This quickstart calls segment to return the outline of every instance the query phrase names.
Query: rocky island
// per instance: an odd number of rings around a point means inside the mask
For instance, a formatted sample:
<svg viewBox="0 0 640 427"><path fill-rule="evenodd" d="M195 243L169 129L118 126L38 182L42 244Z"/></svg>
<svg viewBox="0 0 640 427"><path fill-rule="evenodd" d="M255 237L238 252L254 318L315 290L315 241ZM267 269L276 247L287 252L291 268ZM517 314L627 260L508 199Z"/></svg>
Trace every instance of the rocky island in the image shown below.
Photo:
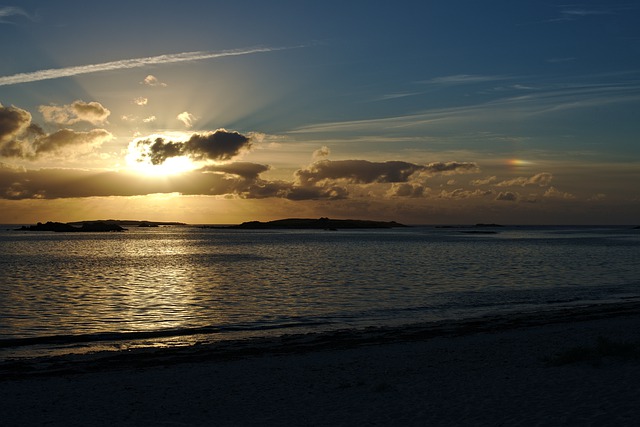
<svg viewBox="0 0 640 427"><path fill-rule="evenodd" d="M105 220L79 221L66 223L49 221L45 223L38 222L36 225L26 226L15 229L19 231L43 231L66 232L117 232L126 231L128 226L129 227L156 228L162 226L183 226L187 224L179 222L163 222L143 220L121 220L109 219Z"/></svg>
<svg viewBox="0 0 640 427"><path fill-rule="evenodd" d="M229 226L225 228L238 229L322 229L327 230L350 229L384 229L400 227L406 227L408 226L392 221L387 222L383 221L357 220L348 219L344 220L322 217L318 219L295 218L283 219L265 222L255 221L243 222L242 224Z"/></svg>
<svg viewBox="0 0 640 427"><path fill-rule="evenodd" d="M65 232L119 232L126 231L126 229L115 223L111 223L102 221L88 222L83 222L80 227L72 225L69 223L53 222L49 221L45 223L38 222L36 225L28 226L23 226L16 230L21 231L42 231Z"/></svg>

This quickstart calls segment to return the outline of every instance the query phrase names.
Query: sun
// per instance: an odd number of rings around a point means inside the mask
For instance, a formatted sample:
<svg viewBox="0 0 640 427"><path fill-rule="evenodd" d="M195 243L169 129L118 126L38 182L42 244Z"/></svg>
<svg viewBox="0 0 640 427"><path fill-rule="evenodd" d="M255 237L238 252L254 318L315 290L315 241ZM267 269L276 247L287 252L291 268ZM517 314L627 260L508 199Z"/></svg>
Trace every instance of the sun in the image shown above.
<svg viewBox="0 0 640 427"><path fill-rule="evenodd" d="M154 164L149 155L148 146L138 144L138 140L134 140L129 144L125 160L128 169L139 174L147 176L163 176L180 174L191 171L200 167L187 156L175 156L166 158L160 163Z"/></svg>
<svg viewBox="0 0 640 427"><path fill-rule="evenodd" d="M161 164L155 165L146 160L131 160L127 155L127 167L131 170L138 173L149 176L163 176L180 174L194 170L196 166L188 157L177 157L169 158Z"/></svg>

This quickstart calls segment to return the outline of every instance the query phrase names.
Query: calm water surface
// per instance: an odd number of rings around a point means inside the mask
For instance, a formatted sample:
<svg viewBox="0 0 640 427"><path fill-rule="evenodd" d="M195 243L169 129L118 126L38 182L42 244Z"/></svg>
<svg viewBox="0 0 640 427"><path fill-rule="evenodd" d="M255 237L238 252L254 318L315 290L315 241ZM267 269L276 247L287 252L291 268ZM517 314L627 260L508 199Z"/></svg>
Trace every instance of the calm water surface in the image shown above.
<svg viewBox="0 0 640 427"><path fill-rule="evenodd" d="M189 343L195 333L221 339L265 330L274 333L415 322L445 318L460 318L489 312L537 310L555 306L637 298L640 294L640 231L629 227L499 227L496 234L473 234L471 229L416 227L389 230L351 231L301 230L297 231L200 229L193 227L132 228L124 233L56 233L13 231L4 226L0 232L0 343L13 355L17 348L27 352L24 339L58 337L57 347L91 346L106 339L121 346L145 337L144 345ZM160 332L161 337L149 338L137 333ZM39 348L55 345L48 341Z"/></svg>

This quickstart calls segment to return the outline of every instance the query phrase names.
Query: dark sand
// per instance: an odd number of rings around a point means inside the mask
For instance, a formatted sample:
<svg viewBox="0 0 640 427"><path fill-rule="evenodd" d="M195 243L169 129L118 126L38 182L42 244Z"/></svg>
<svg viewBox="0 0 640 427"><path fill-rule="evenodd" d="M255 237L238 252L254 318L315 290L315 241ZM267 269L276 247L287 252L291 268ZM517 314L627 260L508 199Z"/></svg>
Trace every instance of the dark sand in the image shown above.
<svg viewBox="0 0 640 427"><path fill-rule="evenodd" d="M579 358L604 338L614 343L640 343L640 307L634 303L524 315L497 316L464 322L448 322L416 326L252 341L182 349L79 356L17 364L0 364L0 426L123 426L364 425L488 425L577 425L636 425L640 419L640 358L634 350L623 349L612 356ZM548 364L571 349L584 348L563 365Z"/></svg>

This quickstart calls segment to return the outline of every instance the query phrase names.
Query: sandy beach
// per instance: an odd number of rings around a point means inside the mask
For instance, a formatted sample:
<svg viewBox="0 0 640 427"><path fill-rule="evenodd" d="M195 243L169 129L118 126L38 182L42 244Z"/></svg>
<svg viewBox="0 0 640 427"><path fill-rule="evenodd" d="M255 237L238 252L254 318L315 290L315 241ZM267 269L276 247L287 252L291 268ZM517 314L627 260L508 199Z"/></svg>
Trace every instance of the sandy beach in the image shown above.
<svg viewBox="0 0 640 427"><path fill-rule="evenodd" d="M612 306L596 306L577 310L521 315L502 315L467 321L289 337L181 349L67 357L43 362L4 364L0 367L0 424L4 426L50 425L55 426L231 426L442 425L556 425L635 425L640 417L640 359L636 351L640 340L640 311L635 303Z"/></svg>

